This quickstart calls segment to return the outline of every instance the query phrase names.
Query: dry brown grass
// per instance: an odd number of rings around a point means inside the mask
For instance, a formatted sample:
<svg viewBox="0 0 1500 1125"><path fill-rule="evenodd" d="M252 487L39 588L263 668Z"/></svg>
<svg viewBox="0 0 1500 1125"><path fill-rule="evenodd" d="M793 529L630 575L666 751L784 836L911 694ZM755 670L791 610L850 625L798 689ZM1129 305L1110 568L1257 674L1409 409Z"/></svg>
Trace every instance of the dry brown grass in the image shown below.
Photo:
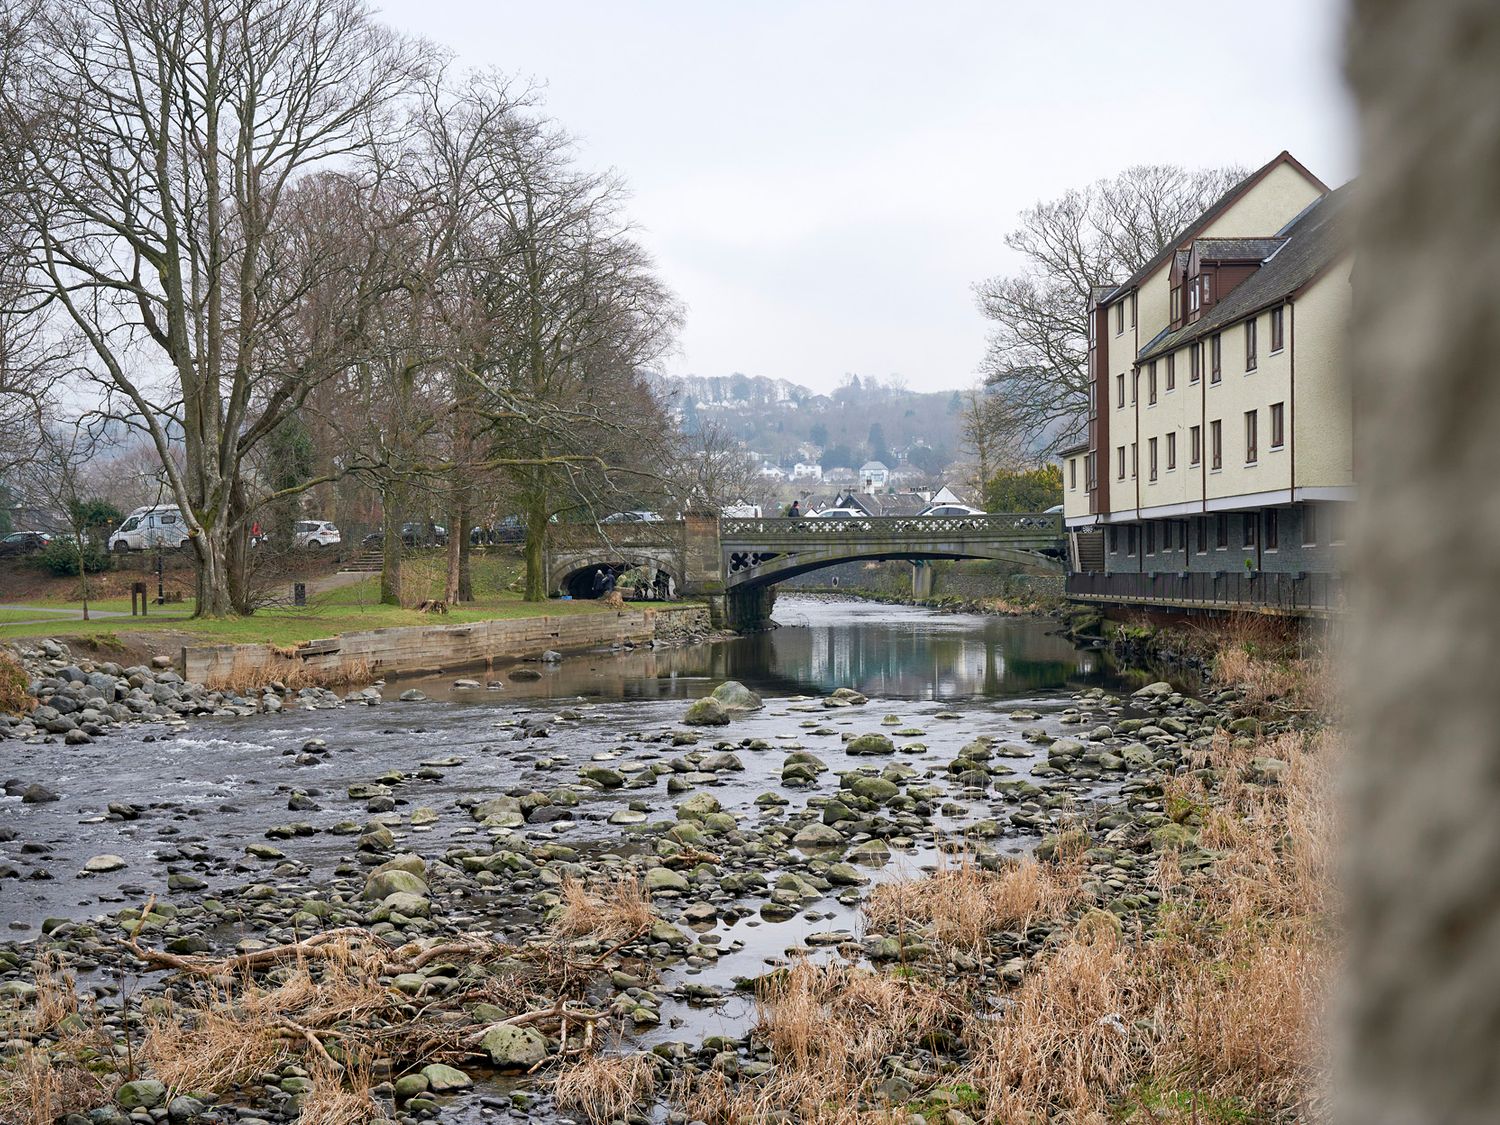
<svg viewBox="0 0 1500 1125"><path fill-rule="evenodd" d="M568 937L588 937L607 943L627 940L646 931L657 920L648 893L635 873L626 873L592 888L580 880L568 876L562 887L562 910L555 923L558 933Z"/></svg>
<svg viewBox="0 0 1500 1125"><path fill-rule="evenodd" d="M211 691L223 691L244 694L258 693L273 682L280 682L290 693L309 687L335 688L369 684L376 678L373 667L368 661L346 661L336 667L325 668L309 665L296 655L297 645L285 650L273 647L273 656L270 661L246 668L237 666L229 672L206 677L203 686Z"/></svg>
<svg viewBox="0 0 1500 1125"><path fill-rule="evenodd" d="M882 1110L874 1088L885 1075L880 1063L890 1055L955 1031L962 1023L961 1007L955 996L927 984L837 963L826 966L802 961L765 987L758 999L759 1017L756 1031L768 1044L777 1067L762 1082L734 1089L711 1074L673 1086L672 1102L692 1116L715 1124L759 1119L772 1112L791 1113L796 1120L833 1125L875 1120Z"/></svg>
<svg viewBox="0 0 1500 1125"><path fill-rule="evenodd" d="M568 1066L556 1077L555 1096L560 1108L578 1113L593 1125L600 1125L626 1117L628 1113L648 1100L656 1088L656 1060L650 1054L596 1055Z"/></svg>
<svg viewBox="0 0 1500 1125"><path fill-rule="evenodd" d="M372 1082L364 1066L354 1065L341 1074L334 1073L325 1068L314 1072L314 1087L305 1097L297 1118L299 1125L364 1125L383 1116L382 1109L371 1093Z"/></svg>
<svg viewBox="0 0 1500 1125"><path fill-rule="evenodd" d="M1155 1120L1165 1091L1167 1120L1186 1104L1192 1120L1309 1119L1319 1098L1322 1068L1319 1028L1334 960L1330 864L1334 832L1327 785L1337 740L1323 734L1285 735L1247 749L1220 735L1200 757L1221 779L1212 791L1195 777L1175 778L1170 793L1203 813L1202 841L1223 853L1212 869L1183 872L1176 852L1159 857L1158 882L1165 896L1153 930L1118 940L1104 927L1064 941L1035 962L1003 1021L975 1028L972 1084L986 1092L990 1118L1011 1121L1062 1119L1084 1123L1116 1120L1122 1107L1147 1109ZM1245 765L1253 757L1279 757L1288 763L1278 785L1246 781Z"/></svg>
<svg viewBox="0 0 1500 1125"><path fill-rule="evenodd" d="M993 935L1006 931L1024 931L1035 919L1064 914L1078 899L1079 871L1077 864L1045 865L1028 858L1009 864L996 873L980 869L966 855L957 866L922 879L893 881L876 887L864 907L871 926L891 934L921 927L943 944L975 952L984 949Z"/></svg>
<svg viewBox="0 0 1500 1125"><path fill-rule="evenodd" d="M28 694L29 678L18 659L9 652L0 650L0 713L19 715L26 713L33 707L35 702Z"/></svg>
<svg viewBox="0 0 1500 1125"><path fill-rule="evenodd" d="M47 1049L28 1045L20 1051L6 1056L0 1064L0 1120L10 1125L53 1125L63 1115L86 1112L108 1098L112 1082L87 1071L66 1058L54 1058Z"/></svg>
<svg viewBox="0 0 1500 1125"><path fill-rule="evenodd" d="M1262 711L1273 705L1298 709L1326 711L1333 702L1331 671L1322 655L1309 655L1293 621L1263 614L1237 613L1194 626L1196 644L1210 659L1214 680L1241 689L1247 709Z"/></svg>

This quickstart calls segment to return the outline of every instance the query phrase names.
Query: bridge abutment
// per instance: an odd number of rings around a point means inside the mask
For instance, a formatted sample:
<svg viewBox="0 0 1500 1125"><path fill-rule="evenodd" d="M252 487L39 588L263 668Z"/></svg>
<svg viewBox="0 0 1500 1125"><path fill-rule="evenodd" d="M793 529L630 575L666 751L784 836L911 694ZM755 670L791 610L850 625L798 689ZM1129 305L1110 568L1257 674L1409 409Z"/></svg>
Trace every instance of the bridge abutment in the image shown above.
<svg viewBox="0 0 1500 1125"><path fill-rule="evenodd" d="M914 599L926 599L932 597L935 589L935 572L930 563L924 560L919 560L912 563L912 591Z"/></svg>
<svg viewBox="0 0 1500 1125"><path fill-rule="evenodd" d="M759 632L770 627L776 592L775 587L767 585L755 587L733 587L724 592L708 596L711 621L716 628L729 629L738 632Z"/></svg>

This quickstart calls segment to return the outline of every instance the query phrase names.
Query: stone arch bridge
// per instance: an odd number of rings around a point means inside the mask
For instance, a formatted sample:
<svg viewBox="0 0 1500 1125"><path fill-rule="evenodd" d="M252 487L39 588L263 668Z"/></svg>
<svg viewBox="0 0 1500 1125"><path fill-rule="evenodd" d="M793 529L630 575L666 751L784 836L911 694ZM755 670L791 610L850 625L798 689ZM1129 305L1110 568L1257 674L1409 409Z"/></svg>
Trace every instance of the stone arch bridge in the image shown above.
<svg viewBox="0 0 1500 1125"><path fill-rule="evenodd" d="M1064 539L1060 513L1012 513L954 517L768 518L725 518L691 512L683 520L552 529L545 558L548 591L588 597L594 574L601 569L617 573L640 566L670 573L680 593L707 599L717 625L749 631L768 624L777 583L794 576L851 561L910 560L913 564L914 592L920 597L931 593L931 569L922 564L935 560L986 559L1054 566Z"/></svg>

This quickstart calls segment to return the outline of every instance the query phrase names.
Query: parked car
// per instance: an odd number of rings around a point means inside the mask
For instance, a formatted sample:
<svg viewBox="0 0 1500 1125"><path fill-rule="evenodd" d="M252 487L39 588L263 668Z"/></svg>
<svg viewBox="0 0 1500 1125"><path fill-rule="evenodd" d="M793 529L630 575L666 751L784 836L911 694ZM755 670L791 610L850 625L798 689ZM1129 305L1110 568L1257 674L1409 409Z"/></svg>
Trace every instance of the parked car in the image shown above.
<svg viewBox="0 0 1500 1125"><path fill-rule="evenodd" d="M614 512L599 521L606 524L662 522L662 516L655 512L640 510Z"/></svg>
<svg viewBox="0 0 1500 1125"><path fill-rule="evenodd" d="M341 543L341 533L337 526L327 521L297 521L294 527L293 546L312 548L316 549Z"/></svg>
<svg viewBox="0 0 1500 1125"><path fill-rule="evenodd" d="M145 550L159 548L176 548L188 540L187 528L177 504L136 508L109 537L109 547L111 551L122 553L132 550Z"/></svg>
<svg viewBox="0 0 1500 1125"><path fill-rule="evenodd" d="M0 557L12 557L32 554L45 548L53 537L44 532L17 531L0 538Z"/></svg>
<svg viewBox="0 0 1500 1125"><path fill-rule="evenodd" d="M527 529L525 521L521 517L513 515L502 518L491 530L491 541L495 543L518 543L524 541Z"/></svg>
<svg viewBox="0 0 1500 1125"><path fill-rule="evenodd" d="M983 510L970 505L951 503L944 503L930 506L921 512L919 516L926 517L930 516L939 517L981 516L986 514Z"/></svg>
<svg viewBox="0 0 1500 1125"><path fill-rule="evenodd" d="M404 545L409 547L434 545L445 546L448 541L448 531L444 526L425 522L412 521L402 524L402 538Z"/></svg>
<svg viewBox="0 0 1500 1125"><path fill-rule="evenodd" d="M862 519L868 517L865 512L852 508L828 508L817 512L809 513L807 518L820 519Z"/></svg>

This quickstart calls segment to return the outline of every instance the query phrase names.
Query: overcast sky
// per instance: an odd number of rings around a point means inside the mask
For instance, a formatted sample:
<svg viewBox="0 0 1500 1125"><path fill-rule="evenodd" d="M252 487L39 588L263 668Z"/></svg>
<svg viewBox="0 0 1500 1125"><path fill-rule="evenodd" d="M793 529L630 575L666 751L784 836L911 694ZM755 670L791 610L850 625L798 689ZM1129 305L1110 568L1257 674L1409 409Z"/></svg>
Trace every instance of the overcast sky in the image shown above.
<svg viewBox="0 0 1500 1125"><path fill-rule="evenodd" d="M1025 206L1141 162L1260 165L1285 147L1332 185L1353 174L1352 122L1339 71L1342 7L1340 0L1262 0L1255 4L1058 0L1024 3L957 0L579 0L522 4L485 0L376 0L389 23L453 49L462 65L490 66L545 82L546 110L578 138L584 164L616 169L633 189L629 213L688 312L680 349L665 365L670 373L765 375L830 390L847 373L902 377L914 388L950 388L972 383L987 332L971 296L971 283L1014 266L1002 238Z"/></svg>

